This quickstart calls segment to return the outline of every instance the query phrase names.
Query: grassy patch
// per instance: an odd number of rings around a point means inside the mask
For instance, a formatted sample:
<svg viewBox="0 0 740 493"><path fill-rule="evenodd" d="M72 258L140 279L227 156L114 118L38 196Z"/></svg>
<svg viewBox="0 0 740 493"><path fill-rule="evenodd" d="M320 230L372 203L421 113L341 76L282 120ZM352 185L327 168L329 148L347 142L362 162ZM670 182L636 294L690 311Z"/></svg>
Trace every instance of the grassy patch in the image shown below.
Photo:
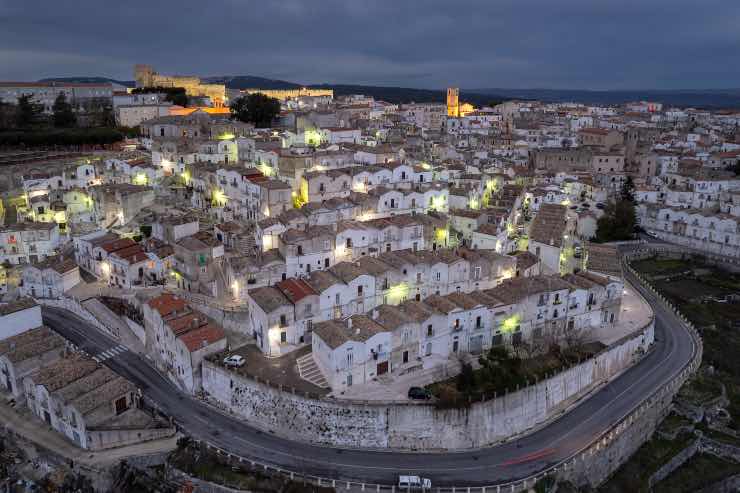
<svg viewBox="0 0 740 493"><path fill-rule="evenodd" d="M667 433L671 433L683 427L690 426L694 423L692 421L682 416L675 413L672 413L667 416L659 426L660 430Z"/></svg>
<svg viewBox="0 0 740 493"><path fill-rule="evenodd" d="M696 454L664 480L655 485L654 493L688 493L697 491L732 475L740 473L740 464L729 462L708 454Z"/></svg>
<svg viewBox="0 0 740 493"><path fill-rule="evenodd" d="M607 482L597 490L601 493L614 493L631 492L648 493L648 478L656 471L692 442L695 438L691 433L682 433L673 440L668 440L660 438L656 435L642 446Z"/></svg>
<svg viewBox="0 0 740 493"><path fill-rule="evenodd" d="M278 476L270 476L260 470L254 469L248 464L242 464L235 460L228 459L204 448L196 445L186 439L178 443L178 448L169 456L169 464L193 477L235 489L257 492L281 492L300 493L304 492L327 493L335 492L332 488L320 488L310 485L305 485L300 482L290 481Z"/></svg>
<svg viewBox="0 0 740 493"><path fill-rule="evenodd" d="M702 266L701 259L649 259L632 265L646 275L672 275L671 281L661 280L654 283L655 287L674 303L689 320L699 327L706 327L701 331L704 344L703 363L705 367L711 365L715 371L711 376L701 373L683 386L679 393L680 397L696 404L705 403L721 395L721 384L725 385L729 403L728 410L733 418L729 426L740 430L740 327L734 326L740 318L740 303L720 302L705 297L721 298L740 291L740 275L712 267ZM646 491L647 479L666 460L657 457L669 458L686 445L685 440L677 438L674 442L654 439L645 444L615 475L600 491L612 492L623 491ZM740 473L740 465L703 455L697 455L655 487L656 492L685 492L696 491L733 474ZM697 428L702 430L707 436L719 441L736 445L740 442L737 438L709 429L704 424L698 424ZM671 430L681 426L682 418L671 414L660 426L665 430Z"/></svg>
<svg viewBox="0 0 740 493"><path fill-rule="evenodd" d="M680 389L678 395L682 398L696 405L701 405L709 401L722 395L722 390L720 381L716 378L700 374L693 378Z"/></svg>
<svg viewBox="0 0 740 493"><path fill-rule="evenodd" d="M681 259L671 259L650 258L634 262L631 264L635 269L648 275L665 275L681 273L690 269L693 267L689 262Z"/></svg>

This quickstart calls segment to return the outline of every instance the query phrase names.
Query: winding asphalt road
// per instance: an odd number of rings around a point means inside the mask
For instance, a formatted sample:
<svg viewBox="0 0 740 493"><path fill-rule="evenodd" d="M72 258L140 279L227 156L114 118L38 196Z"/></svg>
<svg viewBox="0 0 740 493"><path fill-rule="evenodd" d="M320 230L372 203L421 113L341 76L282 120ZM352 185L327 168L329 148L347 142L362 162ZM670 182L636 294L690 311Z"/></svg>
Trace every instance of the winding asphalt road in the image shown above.
<svg viewBox="0 0 740 493"><path fill-rule="evenodd" d="M363 483L395 484L398 474L416 474L431 478L433 486L477 486L503 483L526 477L571 456L617 422L656 390L661 388L691 360L695 349L693 340L681 323L627 274L628 279L643 294L655 311L655 347L639 363L599 390L571 411L540 430L513 441L488 448L461 452L418 453L414 452L374 451L323 447L285 439L257 430L244 422L223 414L178 390L139 356L128 350L103 361L112 369L136 384L193 438L207 441L231 453L299 473ZM99 355L119 344L68 311L49 307L43 309L44 323L92 355Z"/></svg>

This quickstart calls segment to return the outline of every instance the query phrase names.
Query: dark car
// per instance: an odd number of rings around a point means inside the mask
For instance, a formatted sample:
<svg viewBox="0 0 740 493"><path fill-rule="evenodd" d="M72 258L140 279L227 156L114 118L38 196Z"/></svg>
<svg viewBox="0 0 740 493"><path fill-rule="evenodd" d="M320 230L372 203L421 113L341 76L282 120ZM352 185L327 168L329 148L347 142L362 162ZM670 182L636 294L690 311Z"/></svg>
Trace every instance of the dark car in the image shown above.
<svg viewBox="0 0 740 493"><path fill-rule="evenodd" d="M430 391L424 388L420 387L410 387L408 393L408 398L416 400L429 400L432 396Z"/></svg>
<svg viewBox="0 0 740 493"><path fill-rule="evenodd" d="M605 204L601 203L597 203L596 206L599 209L603 209L605 208Z"/></svg>

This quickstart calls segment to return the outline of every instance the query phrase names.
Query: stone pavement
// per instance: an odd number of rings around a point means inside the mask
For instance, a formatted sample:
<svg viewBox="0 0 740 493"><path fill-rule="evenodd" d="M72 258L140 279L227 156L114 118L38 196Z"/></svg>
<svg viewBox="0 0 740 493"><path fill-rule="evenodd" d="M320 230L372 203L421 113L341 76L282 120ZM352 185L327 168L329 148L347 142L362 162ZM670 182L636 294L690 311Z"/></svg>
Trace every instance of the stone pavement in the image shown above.
<svg viewBox="0 0 740 493"><path fill-rule="evenodd" d="M176 447L177 435L169 438L157 440L111 449L95 452L87 451L76 446L43 422L39 420L26 408L21 405L15 408L10 406L5 400L0 399L0 423L14 434L19 436L33 443L40 448L47 450L66 459L95 468L106 466L127 458L171 451Z"/></svg>
<svg viewBox="0 0 740 493"><path fill-rule="evenodd" d="M653 310L641 296L629 285L625 283L625 286L622 297L621 309L618 322L612 326L607 324L595 328L591 330L586 338L587 342L599 341L607 346L632 333L643 328L650 320L653 315Z"/></svg>

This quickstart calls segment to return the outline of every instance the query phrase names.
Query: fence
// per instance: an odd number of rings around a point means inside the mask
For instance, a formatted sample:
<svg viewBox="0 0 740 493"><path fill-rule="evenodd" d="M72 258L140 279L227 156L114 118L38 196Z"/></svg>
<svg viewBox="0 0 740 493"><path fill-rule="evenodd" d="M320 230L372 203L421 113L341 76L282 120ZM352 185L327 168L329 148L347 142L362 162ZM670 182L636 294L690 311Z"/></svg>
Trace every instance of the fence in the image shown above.
<svg viewBox="0 0 740 493"><path fill-rule="evenodd" d="M702 341L696 329L677 308L642 277L629 263L633 260L648 257L658 253L650 247L625 254L622 261L626 270L636 281L628 280L634 284L640 284L651 293L657 302L676 317L692 339L693 347L692 357L665 384L648 396L590 443L567 458L535 474L513 481L485 486L469 487L441 487L433 488L439 493L496 493L525 491L539 481L548 477L568 476L578 469L579 465L588 467L587 461L596 454L606 448L626 430L661 401L669 396L672 398L681 386L700 367L703 351ZM388 491L395 493L396 485L363 483L354 481L345 481L300 473L233 454L208 441L196 441L212 449L216 454L237 462L250 464L253 468L258 467L266 471L319 486L340 487L348 489L358 486L361 490Z"/></svg>

